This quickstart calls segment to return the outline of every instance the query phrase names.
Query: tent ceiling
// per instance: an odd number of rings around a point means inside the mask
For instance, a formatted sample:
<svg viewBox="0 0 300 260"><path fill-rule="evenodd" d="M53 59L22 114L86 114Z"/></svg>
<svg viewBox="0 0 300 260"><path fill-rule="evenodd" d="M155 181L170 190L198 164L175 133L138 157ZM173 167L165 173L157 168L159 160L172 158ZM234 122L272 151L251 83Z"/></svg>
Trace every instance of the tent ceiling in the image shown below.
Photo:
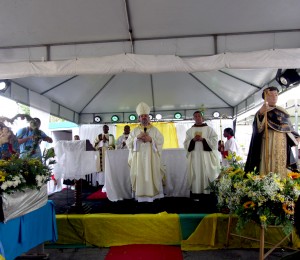
<svg viewBox="0 0 300 260"><path fill-rule="evenodd" d="M203 105L209 110L223 109L223 113L232 115L246 108L257 99L253 95L260 92L266 85L274 80L278 68L300 68L299 51L295 55L287 53L284 60L276 55L264 59L265 52L260 57L256 52L268 50L300 50L300 17L298 13L300 2L296 0L254 0L250 1L230 0L186 0L112 0L33 0L29 1L15 0L5 0L0 2L0 78L12 79L11 90L2 94L24 103L35 105L45 110L42 102L32 102L29 92L33 92L50 101L50 113L77 122L92 123L94 114L104 114L109 118L113 112L125 117L125 113L134 113L137 103L143 100L149 104L154 112L162 112L169 116L175 111L182 111L189 116L191 111ZM162 64L156 60L156 66L135 62L134 66L146 66L151 71L161 67L165 69L162 73L148 72L133 73L129 64L122 68L123 62L103 61L109 69L99 71L93 69L92 63L83 59L100 59L107 56L125 53L140 55L171 55L189 62L187 67L176 68L177 64ZM234 64L218 55L225 53L237 53ZM210 57L216 57L223 65L212 67ZM74 61L80 61L82 67L74 65L79 70L72 70L68 67ZM193 64L199 65L204 64L202 69L190 69ZM278 65L267 65L269 60L278 60ZM91 70L84 70L84 61L91 66ZM190 59L198 57L207 58L196 62ZM243 53L250 54L243 61ZM116 73L110 71L120 65Z"/></svg>

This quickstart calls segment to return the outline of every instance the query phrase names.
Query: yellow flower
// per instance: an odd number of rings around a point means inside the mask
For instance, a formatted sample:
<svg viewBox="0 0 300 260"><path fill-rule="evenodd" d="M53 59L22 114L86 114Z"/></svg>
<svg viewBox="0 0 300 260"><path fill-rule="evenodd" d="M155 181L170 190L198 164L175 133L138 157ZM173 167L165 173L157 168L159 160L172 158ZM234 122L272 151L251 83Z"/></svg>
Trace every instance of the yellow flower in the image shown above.
<svg viewBox="0 0 300 260"><path fill-rule="evenodd" d="M252 179L252 174L251 173L247 173L246 175L248 179Z"/></svg>
<svg viewBox="0 0 300 260"><path fill-rule="evenodd" d="M247 201L249 202L245 202L243 205L244 208L246 209L250 208L254 208L255 207L255 203L252 201Z"/></svg>
<svg viewBox="0 0 300 260"><path fill-rule="evenodd" d="M283 203L285 199L283 195L279 193L278 192L276 196L278 200L282 203Z"/></svg>
<svg viewBox="0 0 300 260"><path fill-rule="evenodd" d="M293 173L288 173L288 177L294 180L295 179L296 179L300 178L300 174L295 172L291 172Z"/></svg>
<svg viewBox="0 0 300 260"><path fill-rule="evenodd" d="M282 207L286 214L293 215L294 213L294 202L289 202L287 203L283 203Z"/></svg>
<svg viewBox="0 0 300 260"><path fill-rule="evenodd" d="M234 183L233 186L235 189L238 187L238 183Z"/></svg>
<svg viewBox="0 0 300 260"><path fill-rule="evenodd" d="M236 156L236 161L242 161L244 159L240 156Z"/></svg>
<svg viewBox="0 0 300 260"><path fill-rule="evenodd" d="M0 160L0 167L4 167L9 165L9 161L4 160Z"/></svg>
<svg viewBox="0 0 300 260"><path fill-rule="evenodd" d="M262 222L266 222L267 218L265 215L264 215L260 216L261 223Z"/></svg>
<svg viewBox="0 0 300 260"><path fill-rule="evenodd" d="M294 185L294 189L298 190L299 192L300 188L300 184L296 183Z"/></svg>
<svg viewBox="0 0 300 260"><path fill-rule="evenodd" d="M29 166L30 165L34 165L38 166L42 165L42 162L38 159L34 158L29 160L28 161Z"/></svg>
<svg viewBox="0 0 300 260"><path fill-rule="evenodd" d="M262 179L261 176L257 175L253 175L255 176L252 176L252 180L261 180Z"/></svg>
<svg viewBox="0 0 300 260"><path fill-rule="evenodd" d="M233 157L232 153L229 153L226 157L227 160L230 161L234 158Z"/></svg>
<svg viewBox="0 0 300 260"><path fill-rule="evenodd" d="M242 170L242 169L239 168L234 171L229 173L229 177L230 175L231 177L236 174L243 171Z"/></svg>
<svg viewBox="0 0 300 260"><path fill-rule="evenodd" d="M7 173L5 171L1 171L0 169L0 182L4 182L5 180L6 175L7 177Z"/></svg>

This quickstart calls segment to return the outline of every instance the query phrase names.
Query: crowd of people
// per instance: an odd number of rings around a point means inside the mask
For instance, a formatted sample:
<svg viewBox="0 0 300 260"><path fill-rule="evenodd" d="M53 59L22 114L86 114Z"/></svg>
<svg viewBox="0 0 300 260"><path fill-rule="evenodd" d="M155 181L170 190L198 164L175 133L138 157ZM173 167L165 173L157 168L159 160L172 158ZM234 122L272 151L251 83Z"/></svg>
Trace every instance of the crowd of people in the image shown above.
<svg viewBox="0 0 300 260"><path fill-rule="evenodd" d="M49 143L53 142L52 138L45 134L40 128L41 122L39 118L30 118L29 126L24 128L19 129L15 135L10 128L6 126L3 122L0 122L0 159L9 159L13 155L22 158L36 158L42 160L42 153L40 147L41 142L44 141Z"/></svg>

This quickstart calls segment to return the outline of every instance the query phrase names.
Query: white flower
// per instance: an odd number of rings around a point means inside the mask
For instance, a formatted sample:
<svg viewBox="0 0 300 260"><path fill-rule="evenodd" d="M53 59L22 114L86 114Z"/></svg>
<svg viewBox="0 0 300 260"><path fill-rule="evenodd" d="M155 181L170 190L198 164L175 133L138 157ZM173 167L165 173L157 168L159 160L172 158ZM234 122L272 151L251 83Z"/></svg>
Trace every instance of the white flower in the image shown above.
<svg viewBox="0 0 300 260"><path fill-rule="evenodd" d="M3 184L2 182L1 188L2 190L6 190L7 188L8 187L6 182L4 182Z"/></svg>
<svg viewBox="0 0 300 260"><path fill-rule="evenodd" d="M13 181L8 181L6 182L8 187L14 186L13 185Z"/></svg>

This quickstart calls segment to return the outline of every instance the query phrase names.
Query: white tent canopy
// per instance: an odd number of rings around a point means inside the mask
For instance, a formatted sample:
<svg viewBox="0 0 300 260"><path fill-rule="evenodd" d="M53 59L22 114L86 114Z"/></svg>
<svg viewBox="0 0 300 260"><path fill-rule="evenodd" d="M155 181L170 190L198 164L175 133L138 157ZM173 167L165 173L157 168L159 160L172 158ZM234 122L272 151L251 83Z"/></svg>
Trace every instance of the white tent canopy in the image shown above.
<svg viewBox="0 0 300 260"><path fill-rule="evenodd" d="M128 121L128 116L135 112L135 107L141 100L151 105L153 113L161 113L164 118L172 118L175 112L181 112L188 120L194 110L204 106L209 117L215 109L228 116L235 116L251 108L261 100L260 95L263 88L270 84L277 84L275 78L278 69L300 68L300 17L298 13L300 2L296 0L254 0L250 1L230 0L167 0L163 1L155 0L33 0L29 1L15 0L2 0L0 7L0 79L11 79L11 86L3 95L77 123L93 123L94 115L100 115L104 122L109 122L112 115L117 114L121 121Z"/></svg>

